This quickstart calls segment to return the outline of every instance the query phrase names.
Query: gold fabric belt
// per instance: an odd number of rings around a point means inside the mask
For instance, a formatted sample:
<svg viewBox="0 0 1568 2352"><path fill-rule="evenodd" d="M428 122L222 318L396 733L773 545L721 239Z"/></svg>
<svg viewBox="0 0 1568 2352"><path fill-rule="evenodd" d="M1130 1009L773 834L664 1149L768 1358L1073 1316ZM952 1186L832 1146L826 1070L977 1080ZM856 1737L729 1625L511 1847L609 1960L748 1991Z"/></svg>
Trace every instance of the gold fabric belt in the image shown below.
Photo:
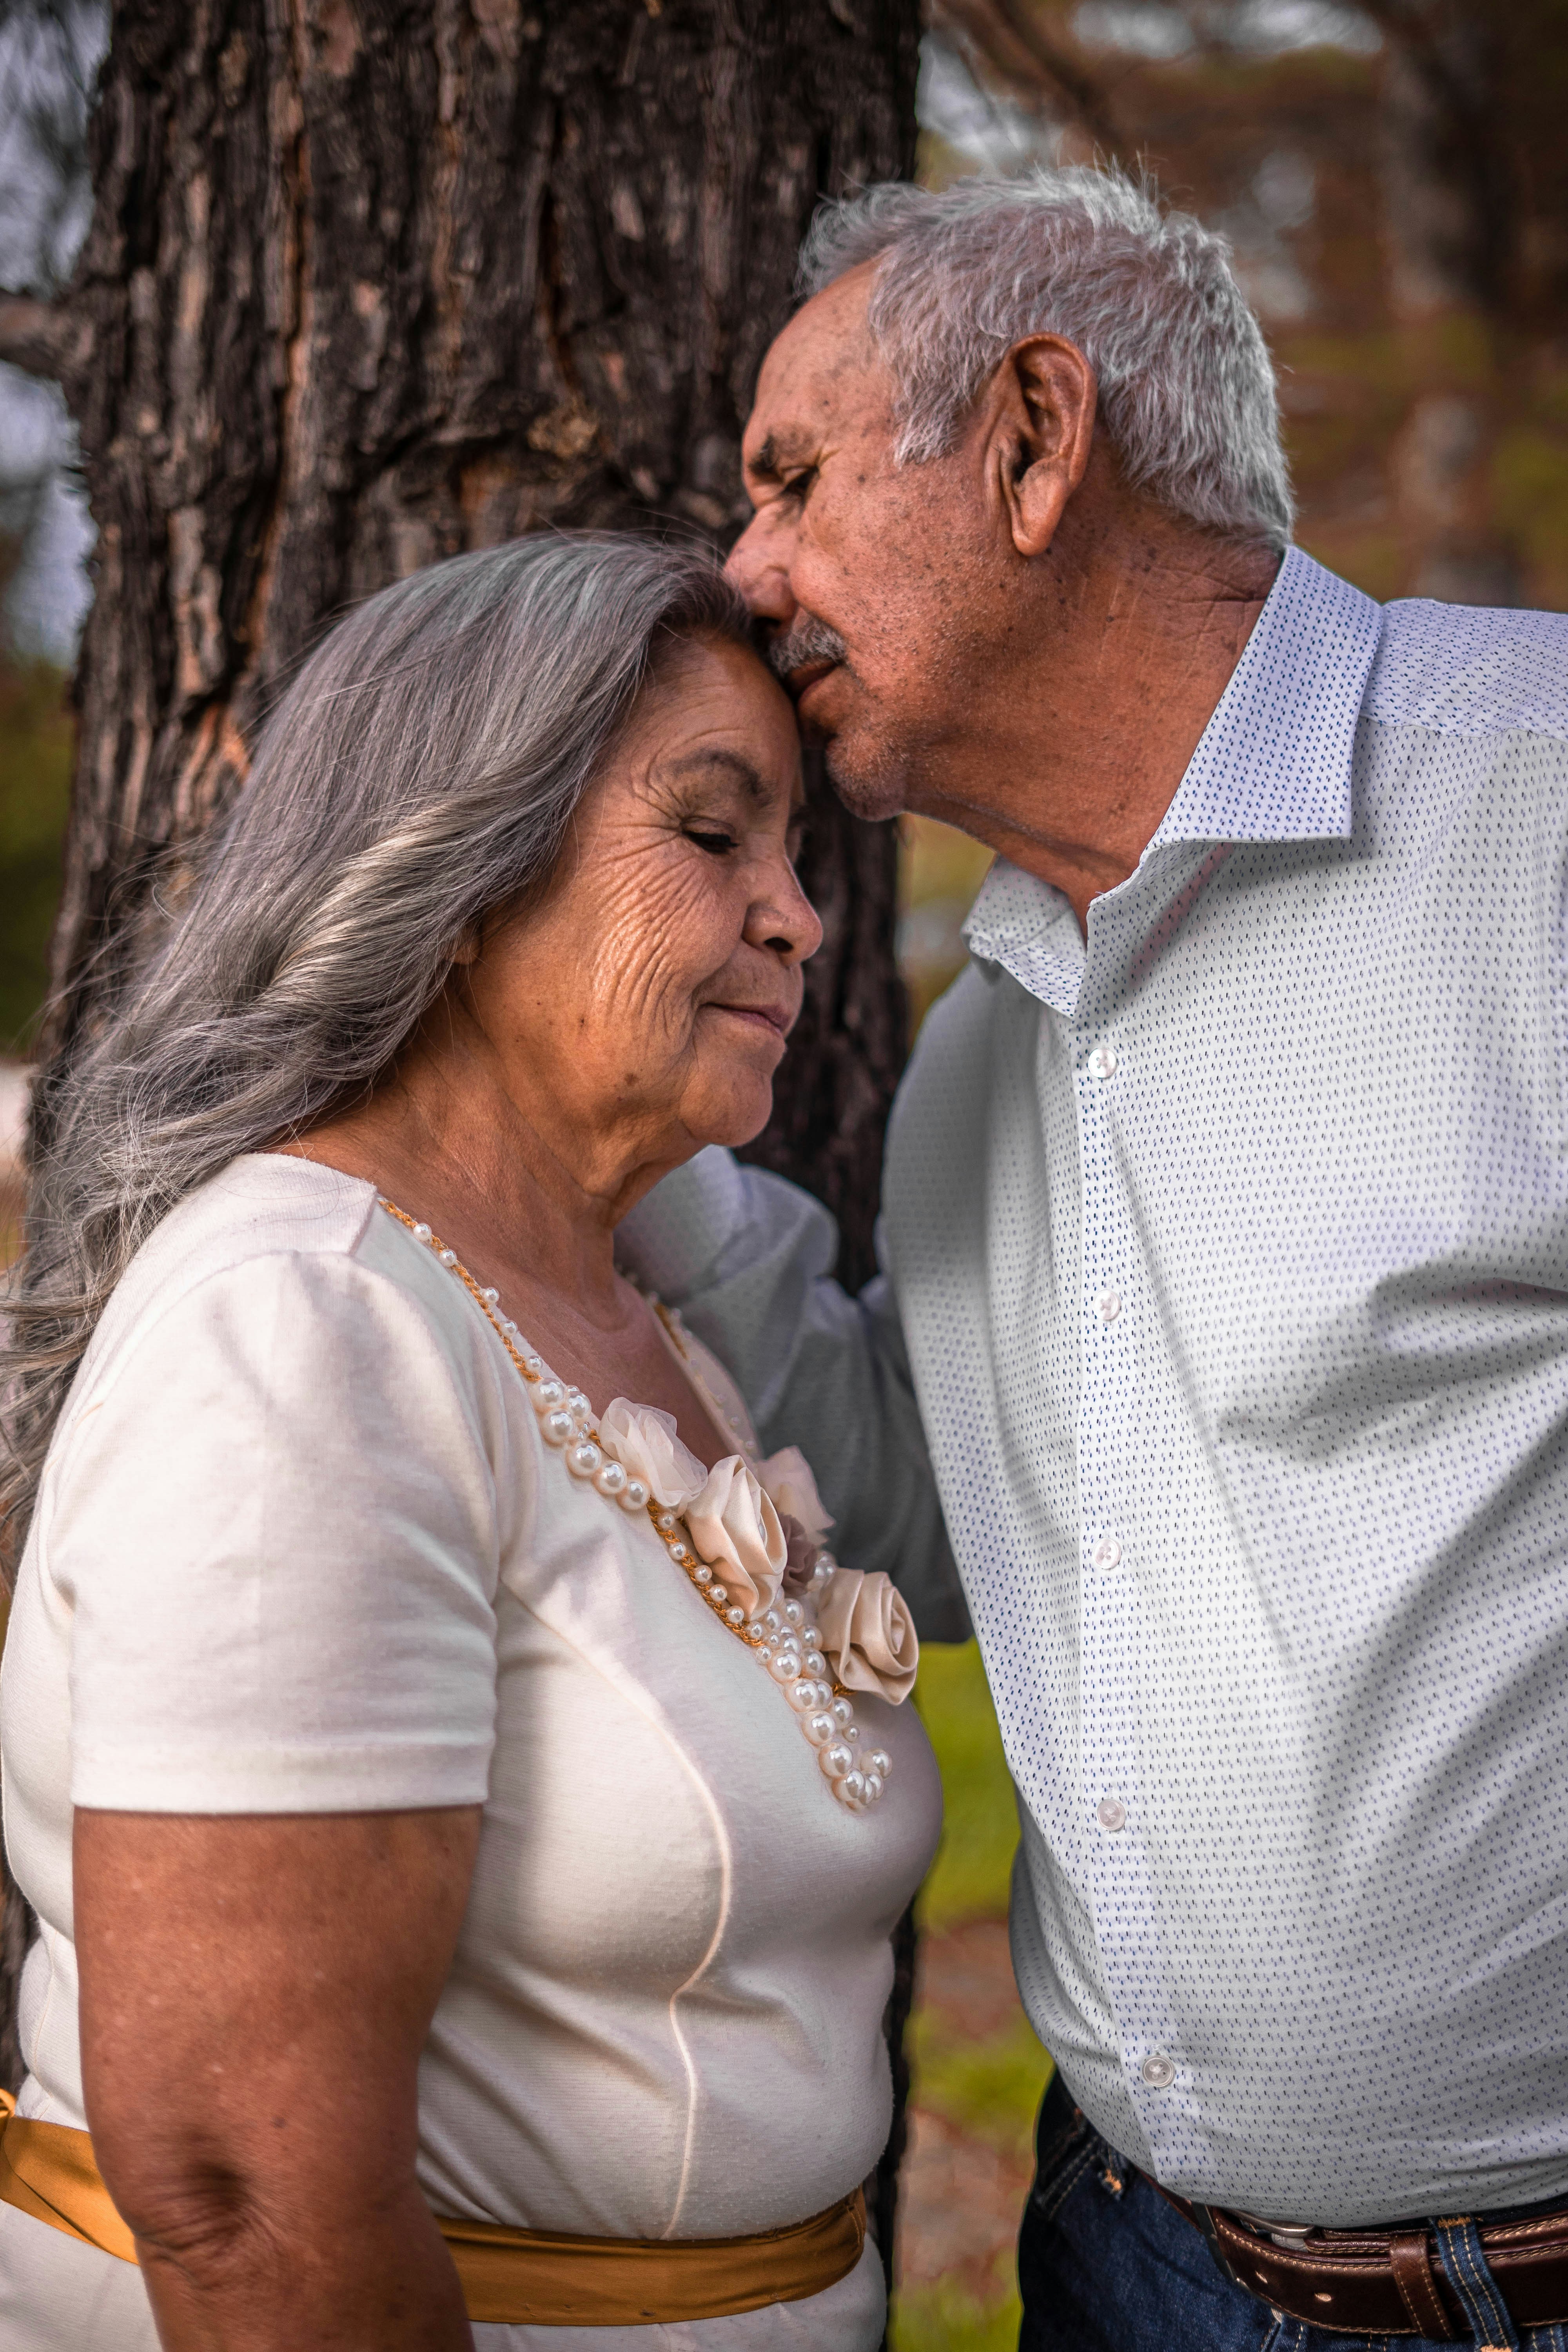
<svg viewBox="0 0 1568 2352"><path fill-rule="evenodd" d="M716 2317L813 2296L848 2274L859 2262L867 2232L864 2197L858 2189L826 2210L801 2223L752 2236L729 2239L642 2241L557 2235L435 2216L457 2267L470 2321L492 2324L626 2326ZM0 2090L0 2201L122 2260L136 2263L134 2241L103 2184L87 2131L16 2116L14 2098Z"/></svg>

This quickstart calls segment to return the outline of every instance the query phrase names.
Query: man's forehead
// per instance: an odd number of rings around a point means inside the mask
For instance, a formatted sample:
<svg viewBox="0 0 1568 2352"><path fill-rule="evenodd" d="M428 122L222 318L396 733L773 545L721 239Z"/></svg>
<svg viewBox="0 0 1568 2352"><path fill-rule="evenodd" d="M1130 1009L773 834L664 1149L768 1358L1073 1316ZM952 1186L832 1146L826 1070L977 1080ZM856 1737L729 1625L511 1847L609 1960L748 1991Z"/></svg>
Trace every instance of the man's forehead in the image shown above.
<svg viewBox="0 0 1568 2352"><path fill-rule="evenodd" d="M754 405L744 435L747 471L766 478L784 466L809 457L826 428L865 411L868 376L880 366L865 322L871 272L866 266L850 272L805 303L771 345L760 374Z"/></svg>

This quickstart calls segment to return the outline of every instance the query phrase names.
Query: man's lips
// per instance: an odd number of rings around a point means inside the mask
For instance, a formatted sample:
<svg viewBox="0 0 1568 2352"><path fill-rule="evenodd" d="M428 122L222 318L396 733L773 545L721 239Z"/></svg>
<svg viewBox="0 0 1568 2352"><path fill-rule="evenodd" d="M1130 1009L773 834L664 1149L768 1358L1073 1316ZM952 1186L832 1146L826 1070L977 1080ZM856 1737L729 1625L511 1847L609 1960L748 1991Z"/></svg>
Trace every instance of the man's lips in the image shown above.
<svg viewBox="0 0 1568 2352"><path fill-rule="evenodd" d="M817 659L802 664L788 673L785 682L789 691L798 700L816 684L840 667L841 663L835 659Z"/></svg>

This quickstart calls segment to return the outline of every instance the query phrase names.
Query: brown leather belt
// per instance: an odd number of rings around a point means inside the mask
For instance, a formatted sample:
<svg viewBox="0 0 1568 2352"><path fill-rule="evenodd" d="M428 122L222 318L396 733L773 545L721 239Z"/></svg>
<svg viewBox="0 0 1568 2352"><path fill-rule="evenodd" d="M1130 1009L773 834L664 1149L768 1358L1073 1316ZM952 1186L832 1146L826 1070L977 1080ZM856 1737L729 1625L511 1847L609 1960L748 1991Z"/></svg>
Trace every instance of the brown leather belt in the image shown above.
<svg viewBox="0 0 1568 2352"><path fill-rule="evenodd" d="M1224 2274L1278 2311L1328 2331L1373 2336L1417 2336L1442 2341L1471 2341L1470 2330L1440 2265L1430 2230L1418 2222L1390 2230L1318 2230L1271 2233L1271 2225L1224 2209L1193 2205L1145 2176L1167 2201L1205 2236ZM1517 2326L1522 2330L1568 2320L1568 2207L1513 2221L1489 2221L1477 2216L1485 2259Z"/></svg>

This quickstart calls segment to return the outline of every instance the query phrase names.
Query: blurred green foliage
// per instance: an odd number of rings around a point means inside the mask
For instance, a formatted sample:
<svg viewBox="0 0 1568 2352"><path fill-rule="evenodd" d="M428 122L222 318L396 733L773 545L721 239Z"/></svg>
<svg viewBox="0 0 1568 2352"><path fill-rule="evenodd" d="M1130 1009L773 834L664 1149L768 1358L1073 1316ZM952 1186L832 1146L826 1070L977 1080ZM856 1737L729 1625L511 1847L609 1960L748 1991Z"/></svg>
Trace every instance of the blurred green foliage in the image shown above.
<svg viewBox="0 0 1568 2352"><path fill-rule="evenodd" d="M915 1697L942 1769L945 1806L942 1844L922 1893L920 1914L927 1935L940 1935L972 1921L1005 1919L1018 1832L1015 1796L977 1645L973 1641L961 1646L930 1645L922 1651ZM908 2040L915 2105L982 2149L993 2149L1023 2179L1029 2169L1034 2119L1052 2067L1020 2006L986 2031L949 2005L927 1997L919 1981ZM988 2293L978 2292L973 2272L905 2288L897 2297L889 2336L893 2352L1013 2352L1021 2318L1011 2248L997 2255Z"/></svg>
<svg viewBox="0 0 1568 2352"><path fill-rule="evenodd" d="M1012 1862L1018 1837L1015 1796L977 1645L973 1640L960 1646L930 1644L921 1653L915 1699L942 1768L945 1804L942 1846L921 1895L921 1916L926 1928L940 1931L971 1918L999 1918L1006 1916Z"/></svg>
<svg viewBox="0 0 1568 2352"><path fill-rule="evenodd" d="M946 2279L897 2298L888 2335L891 2352L1016 2352L1022 2305L1009 2281L999 2278L996 2297L982 2300L955 2280Z"/></svg>
<svg viewBox="0 0 1568 2352"><path fill-rule="evenodd" d="M66 700L66 679L60 670L43 661L22 662L0 655L0 1054L24 1052L45 996L48 940L59 891L61 851L68 802L74 729Z"/></svg>

